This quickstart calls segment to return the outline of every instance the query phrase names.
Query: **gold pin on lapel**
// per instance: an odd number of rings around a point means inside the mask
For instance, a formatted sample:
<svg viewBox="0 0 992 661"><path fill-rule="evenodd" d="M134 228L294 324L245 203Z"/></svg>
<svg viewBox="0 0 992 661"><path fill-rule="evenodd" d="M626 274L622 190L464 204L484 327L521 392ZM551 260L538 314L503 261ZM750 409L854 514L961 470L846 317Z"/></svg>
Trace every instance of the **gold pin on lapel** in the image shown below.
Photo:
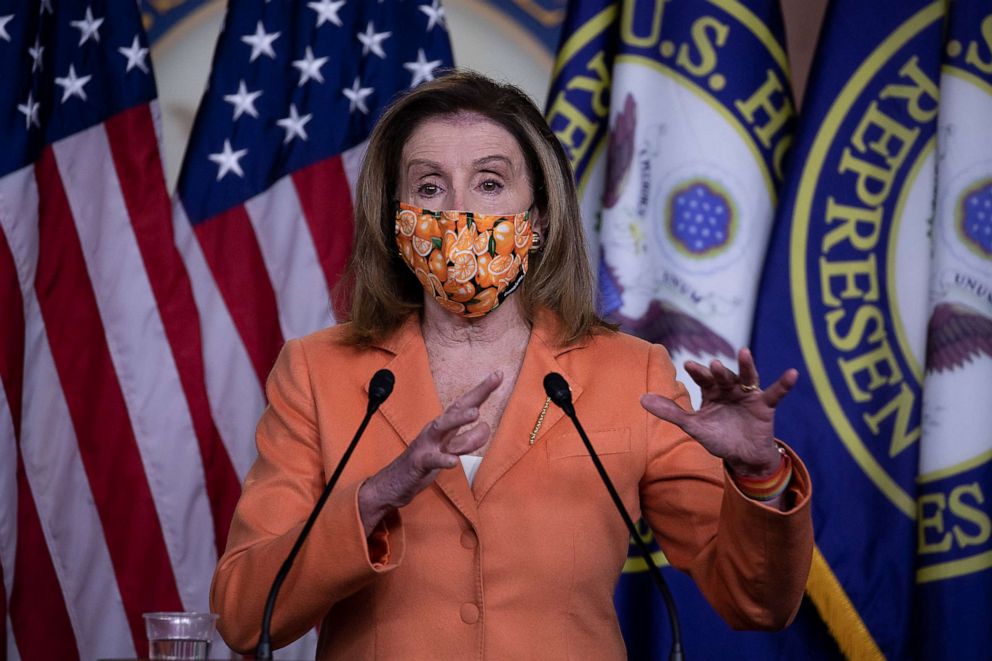
<svg viewBox="0 0 992 661"><path fill-rule="evenodd" d="M547 411L551 402L550 396L548 397L545 402L539 415L533 430L530 435L529 444L533 446L544 419Z"/></svg>

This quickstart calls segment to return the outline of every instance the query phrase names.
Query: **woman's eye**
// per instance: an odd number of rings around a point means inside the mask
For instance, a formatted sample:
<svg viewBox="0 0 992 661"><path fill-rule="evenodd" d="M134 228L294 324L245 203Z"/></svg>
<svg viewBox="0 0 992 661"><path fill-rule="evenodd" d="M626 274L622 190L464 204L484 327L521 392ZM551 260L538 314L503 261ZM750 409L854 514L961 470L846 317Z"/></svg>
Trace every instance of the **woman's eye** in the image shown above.
<svg viewBox="0 0 992 661"><path fill-rule="evenodd" d="M482 190L486 192L495 192L501 189L502 185L498 181L492 180L487 180L481 183Z"/></svg>
<svg viewBox="0 0 992 661"><path fill-rule="evenodd" d="M438 185L430 183L426 183L419 186L417 190L418 193L423 196L432 196L437 194L440 190Z"/></svg>

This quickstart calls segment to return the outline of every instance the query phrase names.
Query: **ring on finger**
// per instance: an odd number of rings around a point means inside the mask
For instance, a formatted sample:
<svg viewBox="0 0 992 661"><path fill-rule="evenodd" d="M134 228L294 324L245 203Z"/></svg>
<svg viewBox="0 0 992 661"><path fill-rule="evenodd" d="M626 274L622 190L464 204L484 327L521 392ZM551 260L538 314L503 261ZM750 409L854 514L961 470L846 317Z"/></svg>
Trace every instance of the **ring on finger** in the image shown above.
<svg viewBox="0 0 992 661"><path fill-rule="evenodd" d="M756 392L760 389L759 385L755 384L746 384L740 383L739 386L740 390L746 393Z"/></svg>

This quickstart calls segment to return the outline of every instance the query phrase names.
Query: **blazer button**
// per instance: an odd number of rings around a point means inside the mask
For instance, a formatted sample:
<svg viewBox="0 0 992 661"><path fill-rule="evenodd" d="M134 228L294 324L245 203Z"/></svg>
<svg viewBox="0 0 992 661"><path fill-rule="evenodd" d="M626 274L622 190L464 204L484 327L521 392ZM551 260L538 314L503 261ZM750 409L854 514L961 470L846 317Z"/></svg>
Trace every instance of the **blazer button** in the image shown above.
<svg viewBox="0 0 992 661"><path fill-rule="evenodd" d="M469 549L473 549L477 546L478 542L476 534L472 531L464 531L461 535L461 544L464 548Z"/></svg>
<svg viewBox="0 0 992 661"><path fill-rule="evenodd" d="M480 612L478 607L473 603L466 603L461 606L460 612L461 618L466 624L473 624L478 621Z"/></svg>

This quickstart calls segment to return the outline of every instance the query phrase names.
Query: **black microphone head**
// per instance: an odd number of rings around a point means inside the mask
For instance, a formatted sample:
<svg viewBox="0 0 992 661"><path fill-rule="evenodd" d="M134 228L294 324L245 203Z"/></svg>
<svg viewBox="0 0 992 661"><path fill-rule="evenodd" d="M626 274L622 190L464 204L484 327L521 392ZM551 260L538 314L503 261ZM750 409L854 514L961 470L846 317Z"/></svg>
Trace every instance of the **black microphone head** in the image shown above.
<svg viewBox="0 0 992 661"><path fill-rule="evenodd" d="M545 391L550 399L558 406L564 409L570 407L572 398L570 389L564 378L559 373L551 372L545 376L543 383Z"/></svg>
<svg viewBox="0 0 992 661"><path fill-rule="evenodd" d="M394 374L389 369L380 369L372 376L369 386L369 397L370 405L374 404L377 406L386 400L390 395L393 389L395 380Z"/></svg>

